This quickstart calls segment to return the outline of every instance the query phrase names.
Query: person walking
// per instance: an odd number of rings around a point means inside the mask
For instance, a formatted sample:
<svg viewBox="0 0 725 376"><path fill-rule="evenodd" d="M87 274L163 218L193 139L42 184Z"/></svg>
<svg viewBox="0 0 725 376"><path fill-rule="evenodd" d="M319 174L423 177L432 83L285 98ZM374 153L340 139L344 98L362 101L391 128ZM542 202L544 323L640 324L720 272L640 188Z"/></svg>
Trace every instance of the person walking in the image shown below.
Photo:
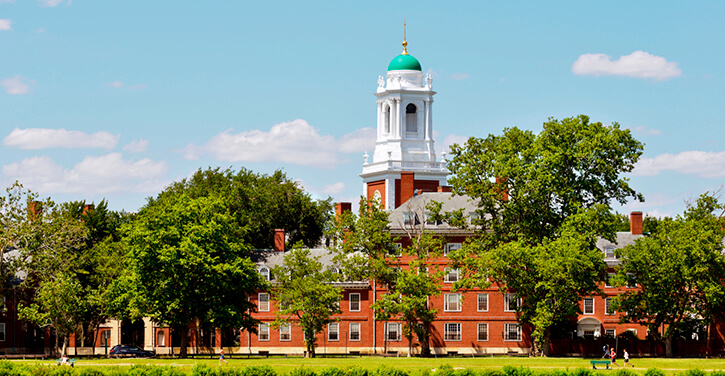
<svg viewBox="0 0 725 376"><path fill-rule="evenodd" d="M609 358L610 354L610 349L608 344L605 344L603 347L603 354L602 358L604 359Z"/></svg>
<svg viewBox="0 0 725 376"><path fill-rule="evenodd" d="M624 356L624 363L625 369L627 365L631 365L634 369L634 365L629 362L629 355L626 349L625 348L623 352Z"/></svg>
<svg viewBox="0 0 725 376"><path fill-rule="evenodd" d="M225 362L223 363L227 364L229 363L224 359L224 351L222 348L220 351L219 366L221 366L221 362Z"/></svg>

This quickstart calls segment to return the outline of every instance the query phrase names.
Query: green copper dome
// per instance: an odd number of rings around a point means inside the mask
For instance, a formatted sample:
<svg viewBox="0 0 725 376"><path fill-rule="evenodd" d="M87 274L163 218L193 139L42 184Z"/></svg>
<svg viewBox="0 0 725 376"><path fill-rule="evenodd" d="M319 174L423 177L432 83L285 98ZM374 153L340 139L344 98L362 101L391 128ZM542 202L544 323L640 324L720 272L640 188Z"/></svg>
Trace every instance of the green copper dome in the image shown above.
<svg viewBox="0 0 725 376"><path fill-rule="evenodd" d="M421 66L418 60L414 57L406 53L404 53L394 58L390 63L388 67L388 71L399 70L411 70L422 71Z"/></svg>

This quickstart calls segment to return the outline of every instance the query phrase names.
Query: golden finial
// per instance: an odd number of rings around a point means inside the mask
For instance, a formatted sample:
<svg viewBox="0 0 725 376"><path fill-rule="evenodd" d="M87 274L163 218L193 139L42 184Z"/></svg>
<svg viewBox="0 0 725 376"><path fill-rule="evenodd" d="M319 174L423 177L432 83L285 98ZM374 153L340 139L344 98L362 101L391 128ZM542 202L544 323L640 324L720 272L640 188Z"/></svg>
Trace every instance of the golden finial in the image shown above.
<svg viewBox="0 0 725 376"><path fill-rule="evenodd" d="M408 55L407 48L406 31L406 24L404 20L404 39L402 43L403 47L403 50L402 55Z"/></svg>

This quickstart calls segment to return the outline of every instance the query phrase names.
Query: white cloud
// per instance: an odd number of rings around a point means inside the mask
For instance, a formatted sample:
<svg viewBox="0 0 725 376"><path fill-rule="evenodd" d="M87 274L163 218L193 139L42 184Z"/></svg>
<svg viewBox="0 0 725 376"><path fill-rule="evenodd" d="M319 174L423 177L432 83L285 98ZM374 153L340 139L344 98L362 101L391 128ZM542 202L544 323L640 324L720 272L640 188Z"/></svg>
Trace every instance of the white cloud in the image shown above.
<svg viewBox="0 0 725 376"><path fill-rule="evenodd" d="M104 131L96 132L92 134L88 134L80 131L70 131L63 129L56 129L34 128L23 129L15 128L10 134L3 139L3 145L22 149L31 150L50 148L101 148L109 150L115 147L121 135L114 135Z"/></svg>
<svg viewBox="0 0 725 376"><path fill-rule="evenodd" d="M123 147L123 150L126 151L133 153L143 152L147 150L148 145L149 141L144 139L138 139L140 140L135 140L127 144Z"/></svg>
<svg viewBox="0 0 725 376"><path fill-rule="evenodd" d="M12 29L11 25L13 21L10 19L0 19L0 30L10 30Z"/></svg>
<svg viewBox="0 0 725 376"><path fill-rule="evenodd" d="M658 80L664 80L679 76L683 73L676 62L668 62L664 57L656 56L640 50L614 60L609 56L605 54L583 54L572 64L572 72L577 75L584 75L603 76L607 75L622 76Z"/></svg>
<svg viewBox="0 0 725 376"><path fill-rule="evenodd" d="M63 2L63 0L37 0L40 5L46 7L55 7ZM68 0L66 5L70 5L72 1L70 0Z"/></svg>
<svg viewBox="0 0 725 376"><path fill-rule="evenodd" d="M87 156L71 169L65 169L46 156L37 156L3 166L2 171L4 175L21 182L30 188L45 194L56 193L73 193L96 194L114 192L136 192L155 193L169 182L161 180L168 170L165 162L155 162L149 159L143 159L136 161L127 161L123 159L120 153L112 153L97 157Z"/></svg>
<svg viewBox="0 0 725 376"><path fill-rule="evenodd" d="M676 154L662 154L652 158L642 158L636 165L632 174L642 176L654 176L665 171L671 171L679 173L696 175L703 178L712 178L725 177L725 152L686 151Z"/></svg>
<svg viewBox="0 0 725 376"><path fill-rule="evenodd" d="M12 78L8 78L0 81L0 85L5 89L6 93L13 95L20 95L30 93L32 90L33 81L26 81L19 75Z"/></svg>
<svg viewBox="0 0 725 376"><path fill-rule="evenodd" d="M324 186L321 190L321 193L331 195L339 194L343 192L345 192L344 191L346 187L344 183L342 182L338 182L336 183Z"/></svg>
<svg viewBox="0 0 725 376"><path fill-rule="evenodd" d="M373 150L375 146L376 136L376 130L369 127L358 129L351 133L344 135L340 140L339 151L346 153L359 153Z"/></svg>
<svg viewBox="0 0 725 376"><path fill-rule="evenodd" d="M187 159L196 159L203 153L212 154L217 160L235 162L239 161L254 162L270 161L326 168L330 168L338 163L337 154L338 147L334 137L321 135L310 125L304 120L298 119L293 121L276 124L267 132L256 130L234 133L230 129L215 136L204 145L200 147L190 143L183 151Z"/></svg>
<svg viewBox="0 0 725 376"><path fill-rule="evenodd" d="M450 78L454 80L464 80L470 78L470 75L466 73L455 73L451 75Z"/></svg>
<svg viewBox="0 0 725 376"><path fill-rule="evenodd" d="M446 153L450 153L450 146L454 144L463 145L465 144L469 137L467 136L461 136L453 134L449 134L444 138L443 143L444 150Z"/></svg>
<svg viewBox="0 0 725 376"><path fill-rule="evenodd" d="M40 34L45 32L46 30L44 28L40 28L36 30L36 33Z"/></svg>
<svg viewBox="0 0 725 376"><path fill-rule="evenodd" d="M147 88L147 86L143 84L138 84L129 86L125 84L121 81L114 81L107 84L108 87L117 88L124 88L128 90L134 90L143 89Z"/></svg>
<svg viewBox="0 0 725 376"><path fill-rule="evenodd" d="M659 129L651 128L644 126L637 126L632 128L631 129L633 133L644 135L649 135L658 136L663 134L661 130Z"/></svg>

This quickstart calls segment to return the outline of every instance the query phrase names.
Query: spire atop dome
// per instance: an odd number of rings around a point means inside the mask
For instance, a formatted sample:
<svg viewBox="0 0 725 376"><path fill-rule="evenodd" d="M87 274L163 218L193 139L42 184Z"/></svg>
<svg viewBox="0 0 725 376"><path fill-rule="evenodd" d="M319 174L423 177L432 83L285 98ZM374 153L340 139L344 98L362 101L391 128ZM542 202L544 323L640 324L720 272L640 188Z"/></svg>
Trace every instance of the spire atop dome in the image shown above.
<svg viewBox="0 0 725 376"><path fill-rule="evenodd" d="M406 24L404 20L404 39L402 43L403 49L403 53L402 51L401 55L408 55L407 49L406 30Z"/></svg>

